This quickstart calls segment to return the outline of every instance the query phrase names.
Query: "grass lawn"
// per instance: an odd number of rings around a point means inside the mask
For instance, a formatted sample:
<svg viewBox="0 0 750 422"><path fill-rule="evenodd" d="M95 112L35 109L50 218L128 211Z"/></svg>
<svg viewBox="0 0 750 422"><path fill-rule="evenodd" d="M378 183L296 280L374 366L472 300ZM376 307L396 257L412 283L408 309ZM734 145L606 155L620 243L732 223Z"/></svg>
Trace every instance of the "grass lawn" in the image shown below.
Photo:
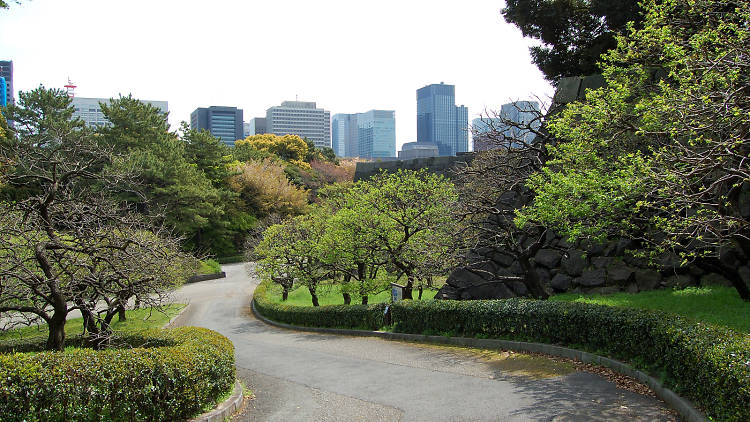
<svg viewBox="0 0 750 422"><path fill-rule="evenodd" d="M318 287L318 297L320 306L329 305L336 305L345 304L341 293L340 286L336 284L326 284ZM288 299L285 304L300 306L312 306L312 301L311 296L307 288L303 286L297 288L289 293ZM392 293L388 290L368 297L370 304L390 302ZM282 288L277 284L273 284L271 290L270 299L277 303L282 303ZM423 289L422 300L429 300L433 299L438 289ZM352 304L361 304L361 299L352 295ZM418 296L418 290L414 288L413 295L416 301ZM445 281L440 281L441 285Z"/></svg>
<svg viewBox="0 0 750 422"><path fill-rule="evenodd" d="M130 310L126 312L126 321L120 323L115 315L112 326L114 331L119 332L129 332L152 328L160 328L166 324L169 320L180 312L187 305L183 304L172 304L164 307L164 313L155 310L147 309ZM37 337L48 335L48 329L46 324L36 326L24 327L6 331L0 331L0 341L4 340L13 339ZM82 318L76 318L68 320L65 326L66 337L78 335L82 333Z"/></svg>
<svg viewBox="0 0 750 422"><path fill-rule="evenodd" d="M744 333L750 333L750 302L743 302L734 288L719 286L708 286L704 287L690 287L683 290L670 290L666 289L642 292L634 294L626 293L619 293L608 295L598 295L564 294L553 296L549 300L589 303L634 308L660 310L680 314L700 321L725 326Z"/></svg>

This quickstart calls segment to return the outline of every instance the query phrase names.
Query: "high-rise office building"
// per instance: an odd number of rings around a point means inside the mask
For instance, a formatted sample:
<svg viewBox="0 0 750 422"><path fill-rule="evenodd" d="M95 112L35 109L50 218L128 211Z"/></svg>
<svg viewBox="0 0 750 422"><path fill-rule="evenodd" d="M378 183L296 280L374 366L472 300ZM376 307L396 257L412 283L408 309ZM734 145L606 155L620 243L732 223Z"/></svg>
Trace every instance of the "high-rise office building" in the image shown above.
<svg viewBox="0 0 750 422"><path fill-rule="evenodd" d="M13 76L13 62L0 60L0 77L5 78L5 92L4 90L6 105L14 104Z"/></svg>
<svg viewBox="0 0 750 422"><path fill-rule="evenodd" d="M473 141L473 151L483 151L498 148L502 143L504 147L518 145L522 142L531 142L536 136L533 130L537 130L541 127L539 102L533 101L518 101L502 105L498 117L477 118L472 121ZM518 123L517 127L512 123Z"/></svg>
<svg viewBox="0 0 750 422"><path fill-rule="evenodd" d="M422 143L431 143L437 145L441 156L449 156L468 151L468 109L463 106L455 106L455 86L442 83L425 86L417 90L417 142Z"/></svg>
<svg viewBox="0 0 750 422"><path fill-rule="evenodd" d="M233 146L236 140L244 139L243 116L243 110L235 107L217 106L213 106L206 108L198 108L191 113L191 129L200 130L208 130L212 136L219 138L227 145Z"/></svg>
<svg viewBox="0 0 750 422"><path fill-rule="evenodd" d="M275 106L267 109L266 116L266 132L280 136L290 134L299 136L308 139L314 143L316 147L331 147L331 125L330 112L321 108L317 108L315 102L290 101L285 101L279 106Z"/></svg>
<svg viewBox="0 0 750 422"><path fill-rule="evenodd" d="M261 118L257 117L252 119L247 123L248 127L249 136L256 135L260 135L268 133L266 127L266 118Z"/></svg>
<svg viewBox="0 0 750 422"><path fill-rule="evenodd" d="M332 148L337 157L360 157L358 142L357 114L337 114L332 117L332 123L331 127L332 135Z"/></svg>
<svg viewBox="0 0 750 422"><path fill-rule="evenodd" d="M336 155L344 157L379 158L396 157L395 120L395 112L391 110L371 110L365 113L345 114L334 114L332 126L333 138L333 148Z"/></svg>
<svg viewBox="0 0 750 422"><path fill-rule="evenodd" d="M101 110L100 103L109 104L112 99L106 98L95 98L73 97L71 105L74 109L73 118L78 118L84 121L87 126L92 127L110 124ZM141 102L152 105L160 110L165 116L168 112L168 101L140 100Z"/></svg>

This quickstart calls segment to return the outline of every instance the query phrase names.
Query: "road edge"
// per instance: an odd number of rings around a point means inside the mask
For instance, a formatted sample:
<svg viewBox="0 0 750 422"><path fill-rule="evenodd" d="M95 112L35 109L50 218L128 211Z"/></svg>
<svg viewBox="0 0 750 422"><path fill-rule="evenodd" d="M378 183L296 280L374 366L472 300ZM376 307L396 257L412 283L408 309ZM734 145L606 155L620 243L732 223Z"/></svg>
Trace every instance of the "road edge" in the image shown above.
<svg viewBox="0 0 750 422"><path fill-rule="evenodd" d="M705 422L709 420L690 402L664 386L660 381L642 372L623 362L579 350L547 344L494 339L483 339L460 337L434 336L376 331L295 326L271 320L262 315L257 311L254 298L251 298L251 308L254 315L260 320L266 324L292 330L364 337L378 337L382 339L444 344L490 349L502 349L523 352L539 353L576 360L587 363L605 366L621 374L631 377L648 386L654 391L657 396L671 407L687 422Z"/></svg>
<svg viewBox="0 0 750 422"><path fill-rule="evenodd" d="M214 409L189 420L188 422L223 422L241 408L244 398L243 389L239 380L236 380L234 390L232 396L228 399L221 403Z"/></svg>

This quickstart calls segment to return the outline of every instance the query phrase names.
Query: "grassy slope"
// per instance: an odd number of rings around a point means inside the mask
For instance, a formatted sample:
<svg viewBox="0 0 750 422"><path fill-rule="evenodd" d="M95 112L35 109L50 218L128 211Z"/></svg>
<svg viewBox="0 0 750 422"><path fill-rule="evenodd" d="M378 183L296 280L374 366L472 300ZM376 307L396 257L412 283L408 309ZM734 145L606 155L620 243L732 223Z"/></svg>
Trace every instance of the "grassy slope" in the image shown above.
<svg viewBox="0 0 750 422"><path fill-rule="evenodd" d="M127 321L119 322L116 316L112 325L114 330L119 332L136 331L151 328L160 328L168 322L171 318L179 313L186 305L182 304L172 304L164 307L164 313L154 310L146 309L130 310L126 312ZM48 329L46 323L38 326L25 327L7 331L0 331L0 340L35 337L48 335ZM66 337L77 335L82 333L82 318L68 319L65 327Z"/></svg>
<svg viewBox="0 0 750 422"><path fill-rule="evenodd" d="M728 327L741 332L750 333L750 302L745 302L740 299L735 289L727 287L714 286L692 287L681 290L670 290L666 289L642 292L636 294L620 293L609 295L596 295L564 294L553 296L550 300L592 303L613 306L661 310L686 316L697 320Z"/></svg>

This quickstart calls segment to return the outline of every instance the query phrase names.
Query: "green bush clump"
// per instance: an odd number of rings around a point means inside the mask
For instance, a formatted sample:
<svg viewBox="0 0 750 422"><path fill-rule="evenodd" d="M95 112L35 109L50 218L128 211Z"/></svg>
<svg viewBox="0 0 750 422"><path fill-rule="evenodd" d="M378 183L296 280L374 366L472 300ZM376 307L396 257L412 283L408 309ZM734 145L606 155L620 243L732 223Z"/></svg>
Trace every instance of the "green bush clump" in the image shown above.
<svg viewBox="0 0 750 422"><path fill-rule="evenodd" d="M449 333L456 336L507 339L563 345L586 350L636 364L663 377L665 385L698 405L713 419L731 421L750 421L750 336L730 329L698 322L685 317L660 311L622 308L583 303L509 299L477 301L403 301L390 305L393 331L416 334L431 333ZM256 290L254 301L259 312L274 320L304 326L380 329L384 326L383 314L385 304L366 306L323 306L318 308L273 304L267 297L267 283L262 283Z"/></svg>
<svg viewBox="0 0 750 422"><path fill-rule="evenodd" d="M308 306L299 306L274 303L268 297L268 283L263 282L257 287L254 294L255 308L263 315L276 321L302 326L338 328L356 328L370 330L379 330L383 325L385 304L361 305L332 305L316 307Z"/></svg>
<svg viewBox="0 0 750 422"><path fill-rule="evenodd" d="M221 264L217 261L213 259L208 259L201 261L201 265L198 273L202 275L205 274L216 274L221 273Z"/></svg>
<svg viewBox="0 0 750 422"><path fill-rule="evenodd" d="M150 420L171 421L189 418L200 412L205 406L212 405L219 397L233 386L235 378L234 349L231 341L217 333L203 328L186 327L169 330L160 330L124 336L120 340L134 347L96 351L89 349L69 349L63 352L18 353L0 354L0 413L3 421L133 421Z"/></svg>

